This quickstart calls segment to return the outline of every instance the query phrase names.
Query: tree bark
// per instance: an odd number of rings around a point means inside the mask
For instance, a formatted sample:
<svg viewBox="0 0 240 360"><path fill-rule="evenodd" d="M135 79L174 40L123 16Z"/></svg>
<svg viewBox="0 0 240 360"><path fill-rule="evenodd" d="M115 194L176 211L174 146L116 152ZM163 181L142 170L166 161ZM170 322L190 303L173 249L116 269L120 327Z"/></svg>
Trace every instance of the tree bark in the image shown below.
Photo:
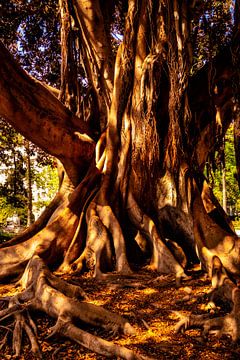
<svg viewBox="0 0 240 360"><path fill-rule="evenodd" d="M90 136L90 132L86 124L70 112L43 86L38 82L28 76L27 73L18 66L4 46L0 43L1 63L0 84L1 90L0 94L1 106L1 110L0 115L3 117L28 139L52 155L60 159L64 164L66 169L75 166L86 167L93 155L95 144Z"/></svg>
<svg viewBox="0 0 240 360"><path fill-rule="evenodd" d="M72 323L73 311L77 317L83 316L88 323L98 325L98 314L103 311L89 305L76 304L66 292L72 291L70 287L52 277L39 257L59 274L77 272L93 268L95 278L107 278L107 271L116 271L120 274L130 275L138 260L133 254L140 253L150 267L162 273L174 273L178 286L185 275L185 268L192 265L198 257L204 268L213 279L217 258L224 272L237 276L240 272L239 253L239 241L204 178L203 171L207 158L219 145L214 136L222 139L234 114L232 80L234 71L230 50L220 54L213 63L207 64L191 78L192 50L190 39L192 6L186 1L169 1L129 0L125 23L124 38L117 51L113 71L113 56L109 38L109 27L104 24L102 3L97 0L61 0L62 79L59 97L66 105L61 104L45 87L36 82L18 67L5 48L0 44L0 113L24 135L60 160L63 165L61 172L62 182L58 199L39 227L34 225L31 231L14 240L0 251L0 276L2 280L23 275L22 282L26 281L25 290L19 297L20 305L13 301L13 306L0 316L16 315L16 325L21 322L19 311L26 310L22 304L25 300L27 308L39 309L58 319L55 330L81 343L93 348L92 344L95 340L101 354L116 355L128 359L136 359L135 355L85 334ZM90 92L79 94L77 79L73 79L80 64L84 69ZM82 100L89 101L88 116L81 109ZM45 291L53 293L48 305L43 302ZM126 322L117 318L118 327L125 331ZM215 78L209 78L209 66L214 66ZM221 90L218 83L225 79L230 79ZM89 117L93 125L94 141L89 126ZM136 250L129 255L129 246ZM20 348L17 340L16 347L17 354ZM34 337L31 345L36 349ZM25 324L32 339L31 332Z"/></svg>

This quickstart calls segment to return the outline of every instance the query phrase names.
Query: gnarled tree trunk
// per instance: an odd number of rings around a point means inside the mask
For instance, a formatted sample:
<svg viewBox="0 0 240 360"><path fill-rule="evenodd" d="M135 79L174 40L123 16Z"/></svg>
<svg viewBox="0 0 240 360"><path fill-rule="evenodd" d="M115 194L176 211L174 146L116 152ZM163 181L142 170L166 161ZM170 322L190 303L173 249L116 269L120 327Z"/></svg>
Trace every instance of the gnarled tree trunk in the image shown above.
<svg viewBox="0 0 240 360"><path fill-rule="evenodd" d="M211 65L214 69L215 79L209 79L208 63L195 76L190 76L192 61L192 50L190 41L192 9L187 1L167 1L129 0L123 40L114 56L110 41L110 25L103 21L104 3L97 0L60 0L62 59L62 81L58 100L47 88L28 76L14 61L4 46L0 45L0 114L27 138L56 157L62 165L60 172L61 179L59 192L42 217L43 218L0 250L0 277L4 280L22 275L23 292L9 302L10 308L2 312L1 317L13 314L20 323L26 308L42 309L57 319L56 330L81 343L85 335L72 324L72 317L78 317L83 305L77 304L71 299L75 290L53 277L39 258L59 274L82 271L93 265L96 278L107 278L107 271L115 271L127 275L134 271L134 266L137 261L147 264L160 273L175 273L178 284L185 275L186 268L199 259L211 277L214 272L214 258L218 259L224 269L235 276L239 275L239 240L205 180L203 171L207 158L216 146L215 136L222 138L234 115L231 81L220 91L213 91L223 79L233 79L234 72L230 50L218 55ZM110 356L115 355L128 359L133 359L138 357L125 349L108 350L110 345L99 340L99 346L95 350ZM105 325L101 316L96 320L99 310L85 306L86 322ZM83 95L77 72L80 65L84 68L90 91ZM117 329L132 329L126 321L114 315L113 321ZM51 286L55 289L46 304L43 300L45 291ZM56 299L63 304L63 313L53 304ZM140 257L130 257L129 247ZM18 339L14 346L18 355L20 348ZM30 330L29 334L35 351L35 341ZM36 275L31 275L31 267L36 267ZM87 112L82 103L89 105ZM18 301L27 303L19 306Z"/></svg>

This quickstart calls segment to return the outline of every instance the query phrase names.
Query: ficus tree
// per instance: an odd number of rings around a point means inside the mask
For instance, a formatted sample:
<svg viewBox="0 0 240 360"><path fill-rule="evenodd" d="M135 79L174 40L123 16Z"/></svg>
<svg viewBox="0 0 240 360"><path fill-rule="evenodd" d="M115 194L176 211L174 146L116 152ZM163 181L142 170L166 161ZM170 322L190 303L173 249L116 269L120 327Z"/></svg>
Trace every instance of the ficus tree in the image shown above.
<svg viewBox="0 0 240 360"><path fill-rule="evenodd" d="M134 329L126 320L103 309L75 299L86 296L78 287L69 284L52 274L79 273L92 267L95 278L106 279L111 270L126 276L134 273L136 264L146 264L158 272L175 274L177 286L186 275L187 269L199 259L203 269L211 276L214 289L212 299L219 292L233 303L233 310L228 316L211 320L192 316L178 325L178 329L194 326L203 327L205 336L213 327L219 328L220 333L229 333L235 341L239 337L238 308L240 291L227 274L238 277L240 269L239 253L240 244L231 224L212 192L203 174L206 162L221 144L221 140L233 119L237 130L239 125L239 2L232 9L232 2L208 1L131 0L127 1L75 0L60 0L58 6L60 19L61 79L59 88L54 88L27 74L4 46L0 44L0 115L28 139L59 160L59 191L39 219L21 234L2 246L0 253L0 278L4 280L20 278L21 292L6 300L10 305L0 313L2 317L15 315L14 348L17 355L21 348L21 330L25 329L30 339L33 351L39 354L33 323L26 310L39 309L57 319L53 332L62 334L101 354L129 359L142 358L128 349L114 345L76 327L75 319L132 335ZM239 135L235 130L235 144L238 151ZM39 2L28 1L29 11ZM23 33L23 27L18 21L15 29ZM50 8L58 9L53 0ZM15 3L25 4L24 0ZM219 43L226 45L221 49Z"/></svg>

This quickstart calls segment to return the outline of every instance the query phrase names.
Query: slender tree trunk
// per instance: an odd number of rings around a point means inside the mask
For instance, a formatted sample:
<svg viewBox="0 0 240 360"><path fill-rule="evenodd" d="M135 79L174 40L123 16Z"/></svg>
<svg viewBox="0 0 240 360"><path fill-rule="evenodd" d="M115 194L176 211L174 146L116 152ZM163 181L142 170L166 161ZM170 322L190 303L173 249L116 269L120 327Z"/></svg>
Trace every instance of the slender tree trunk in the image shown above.
<svg viewBox="0 0 240 360"><path fill-rule="evenodd" d="M227 214L227 196L226 179L226 170L225 153L225 137L223 140L222 154L221 161L222 179L222 205L223 209Z"/></svg>
<svg viewBox="0 0 240 360"><path fill-rule="evenodd" d="M18 174L17 169L16 154L14 149L13 151L13 163L14 167L13 172L14 170L13 179L13 204L16 209L17 206L16 198L17 194L17 176Z"/></svg>
<svg viewBox="0 0 240 360"><path fill-rule="evenodd" d="M27 172L26 171L27 179L27 227L28 227L32 224L34 216L33 213L32 208L33 210L32 204L32 173L31 166L30 149L30 145L28 140L26 140L25 143L26 154L26 158Z"/></svg>
<svg viewBox="0 0 240 360"><path fill-rule="evenodd" d="M227 197L226 180L226 169L224 165L222 163L222 205L223 209L227 214Z"/></svg>

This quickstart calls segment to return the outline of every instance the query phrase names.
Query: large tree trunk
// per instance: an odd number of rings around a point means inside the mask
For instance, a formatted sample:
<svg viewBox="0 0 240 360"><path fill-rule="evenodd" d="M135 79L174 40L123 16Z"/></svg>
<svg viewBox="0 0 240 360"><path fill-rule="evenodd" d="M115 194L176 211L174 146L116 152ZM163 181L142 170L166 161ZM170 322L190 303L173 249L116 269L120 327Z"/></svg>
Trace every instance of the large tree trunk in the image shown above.
<svg viewBox="0 0 240 360"><path fill-rule="evenodd" d="M59 274L82 271L93 267L96 278L106 278L109 270L129 276L137 262L147 264L160 273L174 273L178 284L185 275L186 269L199 259L211 277L216 256L226 270L235 275L239 275L239 240L233 231L224 212L216 200L203 175L203 170L208 156L216 147L214 135L222 138L233 116L232 90L229 81L222 91L209 94L209 79L208 64L191 78L190 73L192 54L190 39L191 10L187 2L167 1L129 0L123 41L118 48L113 72L113 56L110 44L110 28L104 23L103 10L104 4L99 0L69 1L61 0L62 81L59 98L65 105L61 104L44 86L35 81L19 68L4 47L0 45L0 115L4 117L26 137L59 159L63 166L60 171L61 180L59 193L41 220L0 251L0 275L2 280L19 277L26 270L22 278L26 288L17 300L27 301L26 307L43 310L58 319L56 330L79 342L84 336L72 323L72 316L79 317L80 307L64 297L64 285L54 284L53 299L49 298L51 312L43 301L44 294L52 284L53 279L38 257ZM233 70L230 52L226 51L217 57L211 65L215 71L214 83L210 84L210 90L216 88L221 79L233 77ZM83 63L92 91L80 98L80 85L76 76L80 59ZM99 342L96 351L133 360L138 357L124 349L111 350L108 344ZM2 316L14 314L17 322L21 320L23 308L17 303L11 303L13 309L5 311ZM53 305L55 299L61 300L69 318ZM126 322L122 319L116 318L117 327L124 330ZM86 322L97 324L94 319L99 310L92 308L93 317ZM31 278L31 267L36 268L36 279ZM89 104L88 112L83 111L82 101ZM15 345L17 355L20 345Z"/></svg>

